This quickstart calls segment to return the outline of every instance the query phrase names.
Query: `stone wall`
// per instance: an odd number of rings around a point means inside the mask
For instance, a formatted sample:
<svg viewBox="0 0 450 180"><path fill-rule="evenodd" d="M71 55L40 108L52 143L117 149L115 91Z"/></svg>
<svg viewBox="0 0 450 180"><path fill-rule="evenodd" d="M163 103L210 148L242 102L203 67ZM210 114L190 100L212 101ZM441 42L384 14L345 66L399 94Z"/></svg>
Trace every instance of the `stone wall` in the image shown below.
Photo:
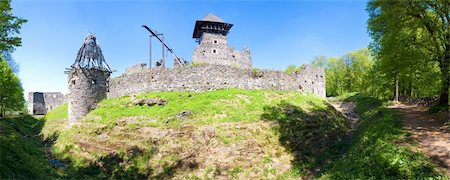
<svg viewBox="0 0 450 180"><path fill-rule="evenodd" d="M38 115L42 115L46 114L53 109L58 106L65 102L65 98L63 94L59 92L29 92L28 97L28 105L27 109L29 114Z"/></svg>
<svg viewBox="0 0 450 180"><path fill-rule="evenodd" d="M78 119L85 116L90 110L95 109L97 103L106 98L106 94L108 90L108 84L110 73L109 71L100 70L96 69L87 69L73 68L68 73L69 83L68 106L68 111L69 124L73 124Z"/></svg>
<svg viewBox="0 0 450 180"><path fill-rule="evenodd" d="M234 67L250 69L252 66L250 55L250 52L248 48L244 48L242 52L230 47L228 47L227 42L227 37L221 34L203 33L199 43L200 43L198 47L194 51L192 60L193 64L210 64L225 65Z"/></svg>
<svg viewBox="0 0 450 180"><path fill-rule="evenodd" d="M259 70L245 69L220 65L212 65L204 64L204 65L181 67L172 69L158 68L148 69L141 66L132 66L135 68L129 68L123 75L111 80L109 86L108 98L118 97L126 95L138 94L143 92L158 91L205 91L218 89L237 88L255 90L261 89L268 90L302 91L314 94L321 97L325 97L325 75L323 70L309 66L305 67L304 71L290 75L280 71L266 70Z"/></svg>

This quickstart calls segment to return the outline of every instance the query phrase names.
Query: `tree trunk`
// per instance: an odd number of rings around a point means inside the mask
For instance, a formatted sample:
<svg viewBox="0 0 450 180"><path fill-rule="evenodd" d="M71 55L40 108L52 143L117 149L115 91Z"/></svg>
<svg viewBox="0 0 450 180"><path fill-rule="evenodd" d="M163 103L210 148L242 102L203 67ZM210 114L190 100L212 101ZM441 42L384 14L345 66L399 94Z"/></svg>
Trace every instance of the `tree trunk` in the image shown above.
<svg viewBox="0 0 450 180"><path fill-rule="evenodd" d="M448 52L443 61L441 64L442 82L441 92L440 95L439 104L444 105L450 105L449 102L449 95L448 93L450 85L450 75L449 73L450 69L449 65L450 61L450 48L448 48L447 52Z"/></svg>
<svg viewBox="0 0 450 180"><path fill-rule="evenodd" d="M395 85L394 90L394 99L392 100L397 101L399 100L399 81L398 74L395 78L394 83L394 87Z"/></svg>

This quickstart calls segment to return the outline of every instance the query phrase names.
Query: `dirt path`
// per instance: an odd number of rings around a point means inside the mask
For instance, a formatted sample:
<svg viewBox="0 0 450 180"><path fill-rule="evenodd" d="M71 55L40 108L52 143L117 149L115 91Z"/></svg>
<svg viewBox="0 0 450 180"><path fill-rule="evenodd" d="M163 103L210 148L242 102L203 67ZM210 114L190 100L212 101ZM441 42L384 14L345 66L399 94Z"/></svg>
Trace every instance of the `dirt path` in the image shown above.
<svg viewBox="0 0 450 180"><path fill-rule="evenodd" d="M351 124L351 128L355 128L354 127L359 119L359 116L355 111L356 104L353 102L331 102L332 106L337 110L341 112L350 122Z"/></svg>
<svg viewBox="0 0 450 180"><path fill-rule="evenodd" d="M410 105L398 104L388 107L393 109L397 109L401 118L403 119L403 123L404 127L412 133L412 138L418 143L420 150L426 154L437 164L446 170L447 175L450 175L450 134L449 127L444 125L448 120L449 116L444 114L440 116L429 114L424 106Z"/></svg>

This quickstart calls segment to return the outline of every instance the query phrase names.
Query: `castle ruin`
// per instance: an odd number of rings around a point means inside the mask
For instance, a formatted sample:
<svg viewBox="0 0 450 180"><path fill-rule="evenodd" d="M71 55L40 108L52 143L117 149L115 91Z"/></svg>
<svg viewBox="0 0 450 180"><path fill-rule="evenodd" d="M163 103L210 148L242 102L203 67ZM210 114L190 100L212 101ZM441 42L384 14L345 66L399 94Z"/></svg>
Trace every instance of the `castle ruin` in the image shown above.
<svg viewBox="0 0 450 180"><path fill-rule="evenodd" d="M242 52L228 46L227 43L227 35L233 24L226 23L225 21L211 13L210 13L201 20L196 21L195 28L194 27L193 38L200 44L194 51L192 59L192 64L211 64L224 65L248 69L252 67L250 55L250 51L248 48L244 48Z"/></svg>
<svg viewBox="0 0 450 180"><path fill-rule="evenodd" d="M302 70L289 74L281 71L252 69L252 64L249 50L245 49L241 52L227 46L226 36L232 26L216 16L209 14L201 20L196 21L193 36L199 44L194 52L191 66L176 66L171 69L160 66L153 68L149 68L144 64L140 64L129 67L124 74L109 81L111 71L104 58L94 36L89 33L79 51L75 62L68 71L69 77L69 124L84 116L91 110L95 108L97 103L104 99L155 91L190 91L194 92L221 89L236 88L254 90L271 90L294 91L309 93L321 97L325 97L325 72L322 68L305 65Z"/></svg>
<svg viewBox="0 0 450 180"><path fill-rule="evenodd" d="M109 79L111 71L105 60L99 45L98 46L96 38L93 34L89 33L78 52L75 62L67 72L69 81L68 108L68 114L69 124L73 124L79 119L86 115L90 110L95 109L97 103L106 98L106 94L108 90Z"/></svg>
<svg viewBox="0 0 450 180"><path fill-rule="evenodd" d="M201 20L196 21L193 34L193 37L199 44L193 53L192 66L180 67L176 67L172 69L160 68L147 69L145 64L140 64L129 67L123 75L113 79L110 83L110 88L108 94L108 98L117 97L145 92L156 91L205 91L218 89L237 88L255 90L269 90L300 91L313 94L320 97L325 97L325 71L321 68L307 65L300 71L289 74L280 71L252 69L252 64L249 50L245 47L243 53L227 46L227 35L233 25L226 22L211 13Z"/></svg>
<svg viewBox="0 0 450 180"><path fill-rule="evenodd" d="M59 92L29 92L28 95L28 105L27 110L28 108L28 113L34 115L45 115L56 107L60 105L64 102L65 102L65 98L63 94Z"/></svg>

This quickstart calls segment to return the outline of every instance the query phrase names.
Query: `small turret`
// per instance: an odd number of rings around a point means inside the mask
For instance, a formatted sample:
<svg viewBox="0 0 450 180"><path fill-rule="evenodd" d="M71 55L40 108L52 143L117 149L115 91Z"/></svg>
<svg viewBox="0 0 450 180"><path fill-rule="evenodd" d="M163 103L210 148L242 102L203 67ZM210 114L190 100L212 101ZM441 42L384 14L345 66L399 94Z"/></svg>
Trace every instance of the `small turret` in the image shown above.
<svg viewBox="0 0 450 180"><path fill-rule="evenodd" d="M97 103L106 98L106 94L108 90L109 79L111 71L105 60L99 45L97 43L97 38L89 32L77 54L75 62L67 72L69 81L68 108L68 112L69 124L73 124L78 120L86 115L88 112L96 107Z"/></svg>

